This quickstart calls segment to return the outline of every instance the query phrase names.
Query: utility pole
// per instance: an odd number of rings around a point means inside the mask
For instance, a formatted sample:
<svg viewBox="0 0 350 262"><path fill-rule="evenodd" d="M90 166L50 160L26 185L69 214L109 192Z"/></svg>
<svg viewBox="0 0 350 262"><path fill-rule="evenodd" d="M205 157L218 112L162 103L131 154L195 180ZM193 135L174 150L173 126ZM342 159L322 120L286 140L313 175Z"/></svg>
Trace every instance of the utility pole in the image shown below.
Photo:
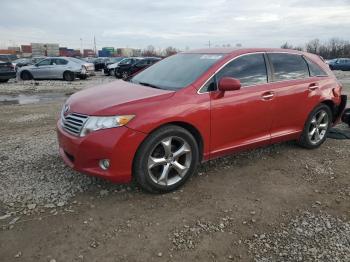
<svg viewBox="0 0 350 262"><path fill-rule="evenodd" d="M83 40L84 39L80 38L81 50L81 56L83 56Z"/></svg>
<svg viewBox="0 0 350 262"><path fill-rule="evenodd" d="M95 35L94 37L94 49L95 57L97 54L96 41Z"/></svg>

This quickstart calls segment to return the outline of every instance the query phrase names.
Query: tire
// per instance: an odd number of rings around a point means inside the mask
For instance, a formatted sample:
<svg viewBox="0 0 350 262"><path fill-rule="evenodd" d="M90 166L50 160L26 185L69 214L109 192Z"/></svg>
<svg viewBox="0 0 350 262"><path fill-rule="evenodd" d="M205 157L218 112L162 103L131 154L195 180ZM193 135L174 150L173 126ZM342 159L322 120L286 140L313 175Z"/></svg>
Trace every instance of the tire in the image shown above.
<svg viewBox="0 0 350 262"><path fill-rule="evenodd" d="M116 68L115 70L114 68L114 75L118 80L120 78L118 73Z"/></svg>
<svg viewBox="0 0 350 262"><path fill-rule="evenodd" d="M106 76L110 76L111 74L110 70L108 69L104 69L104 73Z"/></svg>
<svg viewBox="0 0 350 262"><path fill-rule="evenodd" d="M121 78L124 80L126 80L129 76L128 72L127 71L123 71L121 74Z"/></svg>
<svg viewBox="0 0 350 262"><path fill-rule="evenodd" d="M139 148L134 159L133 170L133 175L139 185L146 191L152 193L168 193L180 187L196 172L199 161L199 151L197 143L195 139L189 131L181 127L173 125L169 125L160 128L149 135Z"/></svg>
<svg viewBox="0 0 350 262"><path fill-rule="evenodd" d="M25 81L28 80L32 80L33 78L32 74L28 71L23 71L21 74L21 79Z"/></svg>
<svg viewBox="0 0 350 262"><path fill-rule="evenodd" d="M9 81L9 79L0 79L0 83L5 83Z"/></svg>
<svg viewBox="0 0 350 262"><path fill-rule="evenodd" d="M328 106L324 104L320 104L311 112L305 124L304 129L300 138L297 142L300 146L309 149L313 149L317 148L324 143L326 139L332 123L332 111Z"/></svg>
<svg viewBox="0 0 350 262"><path fill-rule="evenodd" d="M70 82L75 80L75 76L73 72L67 71L65 73L64 71L63 78L65 81L69 81Z"/></svg>

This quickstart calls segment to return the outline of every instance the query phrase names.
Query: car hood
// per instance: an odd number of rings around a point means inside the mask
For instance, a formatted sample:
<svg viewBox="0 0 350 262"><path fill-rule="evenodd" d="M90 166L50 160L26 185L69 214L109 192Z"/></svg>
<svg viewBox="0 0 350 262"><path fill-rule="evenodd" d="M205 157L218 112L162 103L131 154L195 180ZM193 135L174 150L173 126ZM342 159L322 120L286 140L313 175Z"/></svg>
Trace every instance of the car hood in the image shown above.
<svg viewBox="0 0 350 262"><path fill-rule="evenodd" d="M172 96L176 92L167 90L163 90L135 84L121 80L117 80L110 83L86 89L74 94L67 100L66 105L69 105L69 112L72 112L89 115L106 116L114 115L122 113L125 113L123 109L127 106L128 110L127 114L133 114L132 109L132 105L136 103L141 104L139 103L150 101L155 102L158 100L166 99Z"/></svg>

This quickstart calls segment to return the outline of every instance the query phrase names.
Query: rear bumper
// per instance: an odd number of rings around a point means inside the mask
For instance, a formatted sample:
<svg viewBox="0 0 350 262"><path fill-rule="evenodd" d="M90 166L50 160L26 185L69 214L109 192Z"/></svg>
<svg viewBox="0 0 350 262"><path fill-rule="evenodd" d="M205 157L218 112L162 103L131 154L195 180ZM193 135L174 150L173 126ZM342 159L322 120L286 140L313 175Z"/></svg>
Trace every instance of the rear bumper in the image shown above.
<svg viewBox="0 0 350 262"><path fill-rule="evenodd" d="M339 122L344 111L346 107L347 103L347 96L345 95L341 95L340 100L341 98L340 104L337 106L335 106L334 119L335 120L334 123L338 123Z"/></svg>
<svg viewBox="0 0 350 262"><path fill-rule="evenodd" d="M16 72L14 71L12 72L0 72L0 79L7 79L16 78Z"/></svg>
<svg viewBox="0 0 350 262"><path fill-rule="evenodd" d="M133 130L126 127L122 127L102 130L91 133L85 137L80 137L72 136L62 129L59 121L57 124L57 133L59 145L59 152L65 163L70 167L82 173L90 175L104 178L116 183L130 183L132 176L132 165L133 159L138 147L144 139L146 135L142 133ZM108 170L104 170L99 167L99 161L102 159L110 159L110 167Z"/></svg>

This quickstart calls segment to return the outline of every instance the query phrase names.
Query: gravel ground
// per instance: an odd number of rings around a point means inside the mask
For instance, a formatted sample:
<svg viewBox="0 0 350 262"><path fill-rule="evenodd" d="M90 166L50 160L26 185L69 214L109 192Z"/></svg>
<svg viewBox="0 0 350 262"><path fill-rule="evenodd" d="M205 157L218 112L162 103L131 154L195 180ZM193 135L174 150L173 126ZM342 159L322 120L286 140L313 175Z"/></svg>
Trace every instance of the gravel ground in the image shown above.
<svg viewBox="0 0 350 262"><path fill-rule="evenodd" d="M101 72L96 72L96 76L91 76L85 80L81 80L77 79L72 82L63 81L59 80L36 80L24 81L16 79L11 79L8 83L4 83L0 84L0 95L30 94L36 93L58 92L71 94L77 91L93 86L114 81L116 80L114 76L105 77Z"/></svg>
<svg viewBox="0 0 350 262"><path fill-rule="evenodd" d="M341 262L350 261L350 223L321 212L320 214L313 214L309 212L305 212L290 221L287 225L281 224L280 228L277 232L255 235L255 239L247 242L249 249L254 255L257 262L276 261L315 261Z"/></svg>

